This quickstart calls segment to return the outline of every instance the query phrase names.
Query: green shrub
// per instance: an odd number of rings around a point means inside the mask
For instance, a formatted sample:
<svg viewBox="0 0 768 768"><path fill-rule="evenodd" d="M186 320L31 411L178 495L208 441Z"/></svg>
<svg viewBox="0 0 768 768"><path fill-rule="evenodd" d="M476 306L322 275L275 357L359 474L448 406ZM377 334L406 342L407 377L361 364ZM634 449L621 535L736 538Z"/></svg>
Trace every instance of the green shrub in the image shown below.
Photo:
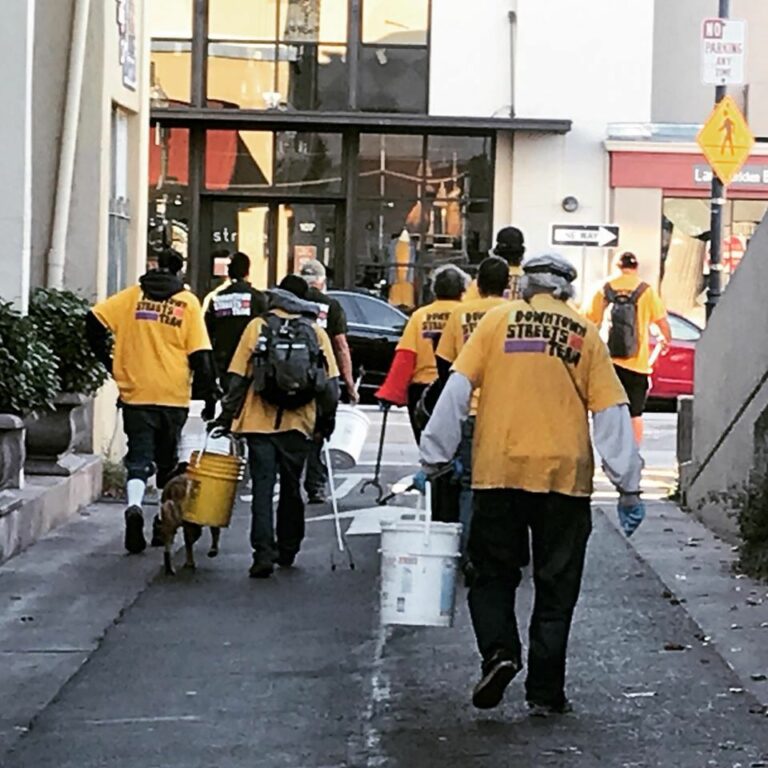
<svg viewBox="0 0 768 768"><path fill-rule="evenodd" d="M62 291L39 288L32 292L30 303L30 315L41 335L55 350L59 360L58 373L61 384L60 393L94 395L103 384L107 377L106 370L93 354L87 341L85 333L85 318L90 309L89 302L70 291Z"/></svg>
<svg viewBox="0 0 768 768"><path fill-rule="evenodd" d="M60 390L60 382L58 374L59 359L29 316L21 316L9 303L0 303L0 412L24 416L32 412L52 409L54 399Z"/></svg>

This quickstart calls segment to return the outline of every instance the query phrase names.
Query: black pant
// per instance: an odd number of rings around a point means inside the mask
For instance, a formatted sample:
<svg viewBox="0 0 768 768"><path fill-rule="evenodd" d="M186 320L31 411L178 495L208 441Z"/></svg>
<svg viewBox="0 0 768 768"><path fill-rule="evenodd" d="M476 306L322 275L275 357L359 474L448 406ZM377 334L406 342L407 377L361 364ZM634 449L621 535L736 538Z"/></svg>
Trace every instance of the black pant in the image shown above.
<svg viewBox="0 0 768 768"><path fill-rule="evenodd" d="M304 506L300 489L300 478L310 445L308 438L298 430L280 433L248 435L249 463L252 481L252 521L250 537L255 559L266 562L272 560L277 551L288 555L298 553L304 536ZM273 491L279 473L280 480L279 499L277 508L276 545L273 505Z"/></svg>
<svg viewBox="0 0 768 768"><path fill-rule="evenodd" d="M323 448L321 443L311 441L306 463L306 470L304 484L304 488L309 495L324 495L328 479L328 471L322 460Z"/></svg>
<svg viewBox="0 0 768 768"><path fill-rule="evenodd" d="M423 393L429 385L425 384L410 384L407 391L408 399L407 407L410 421L416 442L419 443L421 434L421 430L417 424L415 416L416 408Z"/></svg>
<svg viewBox="0 0 768 768"><path fill-rule="evenodd" d="M529 563L529 530L532 551L535 598L530 625L526 696L529 701L556 706L563 705L567 645L572 617L579 593L587 542L591 531L590 499L554 494L540 494L505 489L475 491L475 506L469 541L469 556L478 573L469 593L469 606L480 653L485 661L499 650L520 661L521 647L515 612L515 593L521 579L521 568Z"/></svg>
<svg viewBox="0 0 768 768"><path fill-rule="evenodd" d="M184 408L157 406L134 406L122 405L124 428L128 443L128 450L124 460L128 480L135 479L148 480L156 471L157 477L157 487L163 488L173 471L178 461L178 447L182 430L188 415L188 410Z"/></svg>

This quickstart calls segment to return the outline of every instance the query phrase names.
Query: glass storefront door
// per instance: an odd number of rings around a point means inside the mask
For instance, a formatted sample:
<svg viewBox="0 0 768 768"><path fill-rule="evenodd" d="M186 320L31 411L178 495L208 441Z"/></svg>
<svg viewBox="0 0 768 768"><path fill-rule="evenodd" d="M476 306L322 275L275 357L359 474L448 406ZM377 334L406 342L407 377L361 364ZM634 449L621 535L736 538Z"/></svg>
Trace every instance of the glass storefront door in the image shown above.
<svg viewBox="0 0 768 768"><path fill-rule="evenodd" d="M199 294L204 294L226 278L229 256L236 251L243 251L251 258L251 282L257 288L266 289L277 285L285 275L298 271L305 260L319 259L328 269L329 284L333 285L337 256L337 245L344 240L339 235L343 220L343 208L338 203L293 201L262 201L213 198L204 202L199 285L195 286Z"/></svg>

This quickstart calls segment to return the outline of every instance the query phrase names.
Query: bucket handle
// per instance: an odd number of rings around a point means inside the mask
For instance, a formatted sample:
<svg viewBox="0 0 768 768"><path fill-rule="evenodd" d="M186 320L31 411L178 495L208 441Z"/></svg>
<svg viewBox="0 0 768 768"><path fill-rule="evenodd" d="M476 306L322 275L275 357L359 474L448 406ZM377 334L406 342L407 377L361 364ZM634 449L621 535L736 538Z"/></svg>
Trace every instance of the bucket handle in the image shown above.
<svg viewBox="0 0 768 768"><path fill-rule="evenodd" d="M202 460L203 456L207 451L208 444L210 437L210 432L206 431L202 450L198 452L197 459L195 463L195 467L198 468ZM235 449L236 439L231 433L227 435L230 447L230 455L238 456Z"/></svg>
<svg viewBox="0 0 768 768"><path fill-rule="evenodd" d="M432 518L432 492L431 481L427 480L425 487L425 492L423 496L424 502L425 526L425 546L428 547L430 539Z"/></svg>

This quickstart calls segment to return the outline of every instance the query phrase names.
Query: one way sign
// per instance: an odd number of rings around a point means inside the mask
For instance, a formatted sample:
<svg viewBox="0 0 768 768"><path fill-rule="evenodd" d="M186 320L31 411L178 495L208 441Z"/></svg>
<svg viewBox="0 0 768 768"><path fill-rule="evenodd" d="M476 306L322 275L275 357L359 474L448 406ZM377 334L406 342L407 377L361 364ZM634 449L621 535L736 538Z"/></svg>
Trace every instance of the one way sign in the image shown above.
<svg viewBox="0 0 768 768"><path fill-rule="evenodd" d="M619 226L611 224L560 225L552 224L551 229L551 236L550 241L552 246L578 246L601 247L617 247L619 242Z"/></svg>

